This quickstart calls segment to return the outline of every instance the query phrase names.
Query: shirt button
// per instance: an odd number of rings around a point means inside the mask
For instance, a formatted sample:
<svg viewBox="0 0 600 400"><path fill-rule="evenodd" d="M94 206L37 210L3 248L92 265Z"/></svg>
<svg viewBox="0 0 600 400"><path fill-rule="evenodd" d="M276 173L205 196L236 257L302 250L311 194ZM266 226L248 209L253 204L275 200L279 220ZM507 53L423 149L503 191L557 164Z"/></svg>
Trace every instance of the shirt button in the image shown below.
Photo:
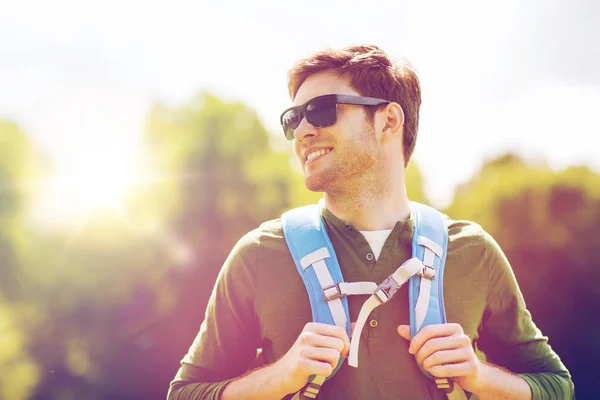
<svg viewBox="0 0 600 400"><path fill-rule="evenodd" d="M378 321L374 319L373 318L370 322L370 326L374 328L378 326Z"/></svg>
<svg viewBox="0 0 600 400"><path fill-rule="evenodd" d="M345 226L344 226L347 231L351 231L353 228L351 224L345 224Z"/></svg>
<svg viewBox="0 0 600 400"><path fill-rule="evenodd" d="M368 261L372 261L374 258L374 254L371 252L370 252L366 254L366 258Z"/></svg>

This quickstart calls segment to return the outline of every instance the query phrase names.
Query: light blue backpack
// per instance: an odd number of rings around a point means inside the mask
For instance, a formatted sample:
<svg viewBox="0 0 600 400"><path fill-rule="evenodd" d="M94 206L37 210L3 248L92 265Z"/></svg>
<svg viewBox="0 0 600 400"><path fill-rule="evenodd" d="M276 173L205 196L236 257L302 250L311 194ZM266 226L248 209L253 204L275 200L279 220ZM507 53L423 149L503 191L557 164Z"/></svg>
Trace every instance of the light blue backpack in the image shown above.
<svg viewBox="0 0 600 400"><path fill-rule="evenodd" d="M409 282L410 323L411 337L427 325L446 323L446 318L443 297L443 276L448 239L448 231L445 218L439 211L426 205L411 201L411 211L415 226L412 242L412 258L405 262L391 275L378 285L373 282L345 282L333 247L321 218L319 206L315 204L290 210L282 215L283 233L297 268L304 282L310 299L313 321L344 327L350 337L350 320L346 295L371 295L361 309L352 337L348 363L354 367L358 367L358 350L362 329L371 311L378 306L388 301L403 284ZM329 377L313 376L302 390L295 395L293 399L315 399L323 383L334 375L343 364L342 359ZM446 393L449 400L466 399L466 395L458 385L454 385L452 381L445 379L435 379L437 387ZM424 374L433 379L431 375L422 370Z"/></svg>

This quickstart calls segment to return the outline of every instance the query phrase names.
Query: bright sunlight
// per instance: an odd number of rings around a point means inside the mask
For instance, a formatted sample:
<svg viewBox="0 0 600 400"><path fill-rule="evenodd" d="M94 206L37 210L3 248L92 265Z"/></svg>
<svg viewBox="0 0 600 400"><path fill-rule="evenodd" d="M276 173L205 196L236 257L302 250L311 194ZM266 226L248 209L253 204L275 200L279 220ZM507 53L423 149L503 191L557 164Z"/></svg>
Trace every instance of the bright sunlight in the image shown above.
<svg viewBox="0 0 600 400"><path fill-rule="evenodd" d="M94 164L82 166L81 170L75 172L73 176L64 179L71 182L71 192L73 196L72 201L87 210L110 207L111 208L118 207L130 185L130 179L124 171L120 171L108 162L108 164L94 163Z"/></svg>
<svg viewBox="0 0 600 400"><path fill-rule="evenodd" d="M119 214L123 212L122 203L134 183L133 157L116 157L109 152L95 151L81 154L89 154L84 158L71 158L69 163L63 163L57 171L49 177L37 192L36 209L33 216L35 221L42 225L67 225L76 220L86 219L96 212L114 211Z"/></svg>

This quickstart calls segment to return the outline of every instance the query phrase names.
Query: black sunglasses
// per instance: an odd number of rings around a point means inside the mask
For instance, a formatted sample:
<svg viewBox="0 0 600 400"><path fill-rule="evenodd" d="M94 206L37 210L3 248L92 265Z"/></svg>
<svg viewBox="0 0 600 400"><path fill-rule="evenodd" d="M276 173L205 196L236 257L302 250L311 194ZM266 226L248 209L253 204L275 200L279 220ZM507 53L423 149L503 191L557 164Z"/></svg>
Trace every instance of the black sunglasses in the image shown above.
<svg viewBox="0 0 600 400"><path fill-rule="evenodd" d="M337 104L346 104L370 106L377 106L390 103L390 101L377 98L351 95L329 94L327 95L319 96L312 99L301 105L288 108L281 115L280 120L285 135L288 140L293 140L295 130L300 124L305 116L308 122L315 127L327 127L335 124L337 120Z"/></svg>

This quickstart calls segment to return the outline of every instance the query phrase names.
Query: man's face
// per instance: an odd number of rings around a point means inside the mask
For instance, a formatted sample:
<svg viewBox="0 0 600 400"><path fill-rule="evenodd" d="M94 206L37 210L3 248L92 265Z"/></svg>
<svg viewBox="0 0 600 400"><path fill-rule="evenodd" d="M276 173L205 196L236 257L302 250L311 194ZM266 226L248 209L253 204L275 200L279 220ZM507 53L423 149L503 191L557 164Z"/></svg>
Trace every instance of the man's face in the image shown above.
<svg viewBox="0 0 600 400"><path fill-rule="evenodd" d="M354 186L360 185L378 163L378 148L373 124L368 122L365 107L354 105L337 104L337 121L334 125L322 128L315 127L308 123L304 117L295 132L294 151L303 169L306 187L311 191L334 192L352 190ZM349 78L330 71L325 71L312 75L306 79L299 89L294 100L294 105L300 105L315 97L327 94L361 95L351 87Z"/></svg>

